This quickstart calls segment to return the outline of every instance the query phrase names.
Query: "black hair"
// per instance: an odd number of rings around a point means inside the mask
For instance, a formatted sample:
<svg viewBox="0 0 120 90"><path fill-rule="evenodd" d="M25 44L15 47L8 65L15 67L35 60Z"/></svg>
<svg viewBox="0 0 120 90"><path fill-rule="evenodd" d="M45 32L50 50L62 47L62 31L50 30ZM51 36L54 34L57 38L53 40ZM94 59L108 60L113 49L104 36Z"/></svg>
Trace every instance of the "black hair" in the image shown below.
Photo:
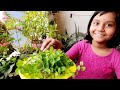
<svg viewBox="0 0 120 90"><path fill-rule="evenodd" d="M96 15L100 14L101 15L102 15L109 12L114 12L116 15L116 30L115 34L116 34L113 38L108 41L107 46L109 48L116 48L120 43L120 12L118 11L95 11L89 21L87 29L87 33L84 39L88 40L90 44L91 42L92 44L92 38L90 34L90 31L89 31L92 21Z"/></svg>

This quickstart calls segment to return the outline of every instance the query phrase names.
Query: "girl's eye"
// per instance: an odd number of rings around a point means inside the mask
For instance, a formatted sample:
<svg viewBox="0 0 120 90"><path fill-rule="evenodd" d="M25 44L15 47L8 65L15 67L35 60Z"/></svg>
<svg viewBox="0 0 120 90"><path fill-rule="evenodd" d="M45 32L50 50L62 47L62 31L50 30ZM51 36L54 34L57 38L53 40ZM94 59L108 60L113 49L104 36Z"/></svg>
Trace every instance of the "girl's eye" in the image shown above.
<svg viewBox="0 0 120 90"><path fill-rule="evenodd" d="M106 24L107 27L112 27L114 25L110 24Z"/></svg>
<svg viewBox="0 0 120 90"><path fill-rule="evenodd" d="M94 22L93 24L95 25L99 25L99 22Z"/></svg>

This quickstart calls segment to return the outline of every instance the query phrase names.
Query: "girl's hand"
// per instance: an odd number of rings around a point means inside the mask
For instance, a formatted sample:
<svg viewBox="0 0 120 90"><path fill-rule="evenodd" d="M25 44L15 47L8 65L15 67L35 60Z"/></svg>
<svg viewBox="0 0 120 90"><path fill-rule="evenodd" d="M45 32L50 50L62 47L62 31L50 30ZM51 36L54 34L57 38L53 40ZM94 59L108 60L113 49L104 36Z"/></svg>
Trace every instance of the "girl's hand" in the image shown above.
<svg viewBox="0 0 120 90"><path fill-rule="evenodd" d="M32 44L32 48L36 48L36 47L40 49L42 44Z"/></svg>
<svg viewBox="0 0 120 90"><path fill-rule="evenodd" d="M63 46L61 42L58 40L52 38L48 38L42 43L41 48L41 50L44 51L50 48L50 46L53 46L55 50L56 49L62 49Z"/></svg>

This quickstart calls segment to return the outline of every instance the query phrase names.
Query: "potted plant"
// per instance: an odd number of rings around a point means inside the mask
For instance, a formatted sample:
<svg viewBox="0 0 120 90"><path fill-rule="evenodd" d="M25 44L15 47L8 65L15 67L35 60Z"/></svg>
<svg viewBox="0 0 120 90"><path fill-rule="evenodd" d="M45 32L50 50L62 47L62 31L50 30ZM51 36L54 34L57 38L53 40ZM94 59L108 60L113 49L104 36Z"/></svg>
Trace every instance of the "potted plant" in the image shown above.
<svg viewBox="0 0 120 90"><path fill-rule="evenodd" d="M79 26L76 25L76 23L74 23L75 25L75 33L74 33L69 36L66 29L65 30L65 35L59 34L58 35L58 39L62 42L63 46L63 49L61 49L65 52L67 52L74 44L83 39L84 39L85 35L85 34L79 31Z"/></svg>
<svg viewBox="0 0 120 90"><path fill-rule="evenodd" d="M18 61L17 62L16 74L18 75L22 78L31 79L29 78L35 79L42 78L46 79L47 78L53 78L51 79L58 78L68 78L74 74L76 70L76 66L73 61L70 60L65 54L65 53L60 50L56 50L56 52L51 46L50 50L48 50L44 52L41 51L37 48L33 48L28 44L29 45L24 44L26 45L19 49L20 53L21 53ZM21 31L23 35L27 37L31 42L32 45L33 43L37 45L42 43L43 42L41 41L47 37L59 38L58 37L56 33L57 32L56 29L57 25L54 20L50 21L48 18L48 12L46 11L38 11L40 12L34 11L26 11L24 16L19 20L18 19L15 23L11 23L14 24L15 29ZM9 19L7 22L6 20L6 24L7 26L9 21L14 19ZM12 18L11 16L10 18Z"/></svg>
<svg viewBox="0 0 120 90"><path fill-rule="evenodd" d="M41 51L35 52L27 57L26 58L22 58L18 60L17 65L16 73L19 74L22 79L66 79L73 75L76 70L76 66L73 61L72 61L60 50L56 50L56 51L52 48L54 47L50 47L50 50L47 50L44 52Z"/></svg>
<svg viewBox="0 0 120 90"><path fill-rule="evenodd" d="M16 50L12 47L11 43L13 42L14 38L10 37L10 35L5 25L5 23L4 25L1 21L0 24L0 79L4 79L13 78L14 74L15 75L14 71L15 72L16 63L19 55L17 54L16 56L16 52L13 50Z"/></svg>
<svg viewBox="0 0 120 90"><path fill-rule="evenodd" d="M48 17L49 14L48 11L25 11L25 12L24 16L20 19L21 20L14 25L19 28L20 31L21 29L22 34L31 40L31 43L35 43L36 44L41 43L43 39L44 39L48 36L49 37L56 37L56 29L57 25L54 21L50 21Z"/></svg>

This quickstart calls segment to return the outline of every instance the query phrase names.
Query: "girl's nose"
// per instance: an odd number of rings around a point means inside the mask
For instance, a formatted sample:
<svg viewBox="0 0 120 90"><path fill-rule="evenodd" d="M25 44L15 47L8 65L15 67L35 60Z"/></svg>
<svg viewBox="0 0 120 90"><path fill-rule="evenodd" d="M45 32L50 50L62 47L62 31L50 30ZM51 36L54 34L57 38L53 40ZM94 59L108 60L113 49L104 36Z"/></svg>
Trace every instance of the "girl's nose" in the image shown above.
<svg viewBox="0 0 120 90"><path fill-rule="evenodd" d="M98 27L98 31L104 32L105 30L104 25L99 25Z"/></svg>

